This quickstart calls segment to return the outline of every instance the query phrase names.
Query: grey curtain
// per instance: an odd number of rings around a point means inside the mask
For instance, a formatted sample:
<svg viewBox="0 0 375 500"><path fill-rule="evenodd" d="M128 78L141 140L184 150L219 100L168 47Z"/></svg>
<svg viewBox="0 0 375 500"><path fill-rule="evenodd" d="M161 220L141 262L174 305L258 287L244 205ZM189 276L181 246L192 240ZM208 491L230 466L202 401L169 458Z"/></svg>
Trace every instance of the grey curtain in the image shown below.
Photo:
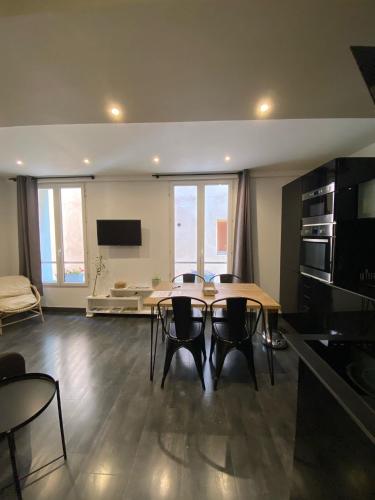
<svg viewBox="0 0 375 500"><path fill-rule="evenodd" d="M42 294L43 291L41 273L41 262L40 251L39 228L38 201L38 193L37 180L28 176L17 176L17 202L18 224L19 262L19 273L29 278L32 284L37 287L38 291Z"/></svg>
<svg viewBox="0 0 375 500"><path fill-rule="evenodd" d="M233 264L233 273L239 275L244 282L254 282L253 256L252 241L251 214L250 174L249 170L244 170L239 175L238 193L236 211L234 241Z"/></svg>

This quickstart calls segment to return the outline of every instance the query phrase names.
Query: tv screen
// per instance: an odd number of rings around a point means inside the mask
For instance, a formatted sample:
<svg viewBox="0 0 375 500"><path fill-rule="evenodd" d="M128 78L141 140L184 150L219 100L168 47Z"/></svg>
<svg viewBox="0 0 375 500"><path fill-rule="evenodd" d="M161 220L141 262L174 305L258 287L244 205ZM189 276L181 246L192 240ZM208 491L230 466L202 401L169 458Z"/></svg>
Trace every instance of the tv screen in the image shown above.
<svg viewBox="0 0 375 500"><path fill-rule="evenodd" d="M139 246L142 244L141 227L141 220L97 220L97 233L98 245L111 245L134 246Z"/></svg>

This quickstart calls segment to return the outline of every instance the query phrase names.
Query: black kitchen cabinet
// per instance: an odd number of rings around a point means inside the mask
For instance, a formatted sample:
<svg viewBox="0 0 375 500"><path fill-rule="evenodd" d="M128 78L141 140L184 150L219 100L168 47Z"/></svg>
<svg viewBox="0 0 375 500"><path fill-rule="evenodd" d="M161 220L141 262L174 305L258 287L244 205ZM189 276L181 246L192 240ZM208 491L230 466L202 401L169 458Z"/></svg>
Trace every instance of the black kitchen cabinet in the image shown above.
<svg viewBox="0 0 375 500"><path fill-rule="evenodd" d="M300 231L301 227L302 209L301 203L302 191L302 184L300 178L284 186L282 192L282 219L281 242L281 259L280 264L282 268L294 270L299 270Z"/></svg>
<svg viewBox="0 0 375 500"><path fill-rule="evenodd" d="M333 283L337 286L371 298L375 298L375 158L354 158L342 160L337 171L337 183L335 197L335 209L336 231Z"/></svg>
<svg viewBox="0 0 375 500"><path fill-rule="evenodd" d="M298 402L293 475L290 500L339 500L348 499L369 500L374 498L375 484L375 456L374 445L316 376L304 363L300 360L299 373Z"/></svg>
<svg viewBox="0 0 375 500"><path fill-rule="evenodd" d="M375 158L373 157L365 158L367 157L358 158L352 157L354 158L347 158L337 159L336 190L340 190L344 188L351 187L374 178L375 176Z"/></svg>
<svg viewBox="0 0 375 500"><path fill-rule="evenodd" d="M350 352L347 340L358 346L361 353L364 346L374 342L375 332L375 158L339 158L283 187L280 277L280 300L282 311L281 328L292 347L291 336L296 338L294 349L304 338L312 340L316 353L328 352L330 357L327 361L330 367L337 371L335 384L340 388L343 380L347 382L347 376L355 360L344 357ZM334 389L327 390L328 385L323 381L325 369L320 361L313 365L305 364L305 353L302 349L300 356L297 427L295 446L293 484L291 490L291 500L331 500L349 498L365 500L373 497L375 485L374 446L363 432L349 407L349 402L362 395L354 388L356 395L351 394L346 402L338 397ZM333 283L323 282L316 278L303 275L299 272L301 249L302 194L327 185L335 181L334 218L334 249ZM365 368L373 369L374 357L372 349L371 359ZM319 339L319 349L315 349Z"/></svg>
<svg viewBox="0 0 375 500"><path fill-rule="evenodd" d="M338 160L335 159L312 171L306 174L302 178L302 193L306 193L325 186L335 181L336 169L336 164Z"/></svg>
<svg viewBox="0 0 375 500"><path fill-rule="evenodd" d="M298 309L299 266L300 252L300 234L302 211L301 203L302 189L302 183L300 178L283 187L282 200L282 221L280 266L281 270L280 293L280 301L283 312L288 313L295 313Z"/></svg>

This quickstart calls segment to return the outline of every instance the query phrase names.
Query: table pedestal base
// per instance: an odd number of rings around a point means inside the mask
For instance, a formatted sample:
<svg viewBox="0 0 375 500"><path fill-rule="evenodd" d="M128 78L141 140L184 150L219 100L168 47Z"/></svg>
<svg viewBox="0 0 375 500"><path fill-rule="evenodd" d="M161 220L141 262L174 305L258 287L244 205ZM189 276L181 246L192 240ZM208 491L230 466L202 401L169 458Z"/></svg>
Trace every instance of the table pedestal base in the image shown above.
<svg viewBox="0 0 375 500"><path fill-rule="evenodd" d="M272 349L277 350L283 350L288 348L287 342L286 341L282 336L279 331L275 330L273 330L272 335ZM262 332L262 344L266 346L271 344L271 342L269 338L267 339L266 333Z"/></svg>

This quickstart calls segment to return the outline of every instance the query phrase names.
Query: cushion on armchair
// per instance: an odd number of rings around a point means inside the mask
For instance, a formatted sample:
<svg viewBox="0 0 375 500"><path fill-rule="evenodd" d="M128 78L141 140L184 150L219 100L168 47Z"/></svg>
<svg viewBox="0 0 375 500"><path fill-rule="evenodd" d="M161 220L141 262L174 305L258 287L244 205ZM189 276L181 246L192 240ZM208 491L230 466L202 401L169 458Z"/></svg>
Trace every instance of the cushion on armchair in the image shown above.
<svg viewBox="0 0 375 500"><path fill-rule="evenodd" d="M6 276L0 277L0 299L4 298L13 297L29 294L31 291L31 284L28 278L24 276L17 275L15 276Z"/></svg>
<svg viewBox="0 0 375 500"><path fill-rule="evenodd" d="M0 278L0 312L6 313L30 307L39 301L32 291L29 279L23 276L5 276Z"/></svg>

